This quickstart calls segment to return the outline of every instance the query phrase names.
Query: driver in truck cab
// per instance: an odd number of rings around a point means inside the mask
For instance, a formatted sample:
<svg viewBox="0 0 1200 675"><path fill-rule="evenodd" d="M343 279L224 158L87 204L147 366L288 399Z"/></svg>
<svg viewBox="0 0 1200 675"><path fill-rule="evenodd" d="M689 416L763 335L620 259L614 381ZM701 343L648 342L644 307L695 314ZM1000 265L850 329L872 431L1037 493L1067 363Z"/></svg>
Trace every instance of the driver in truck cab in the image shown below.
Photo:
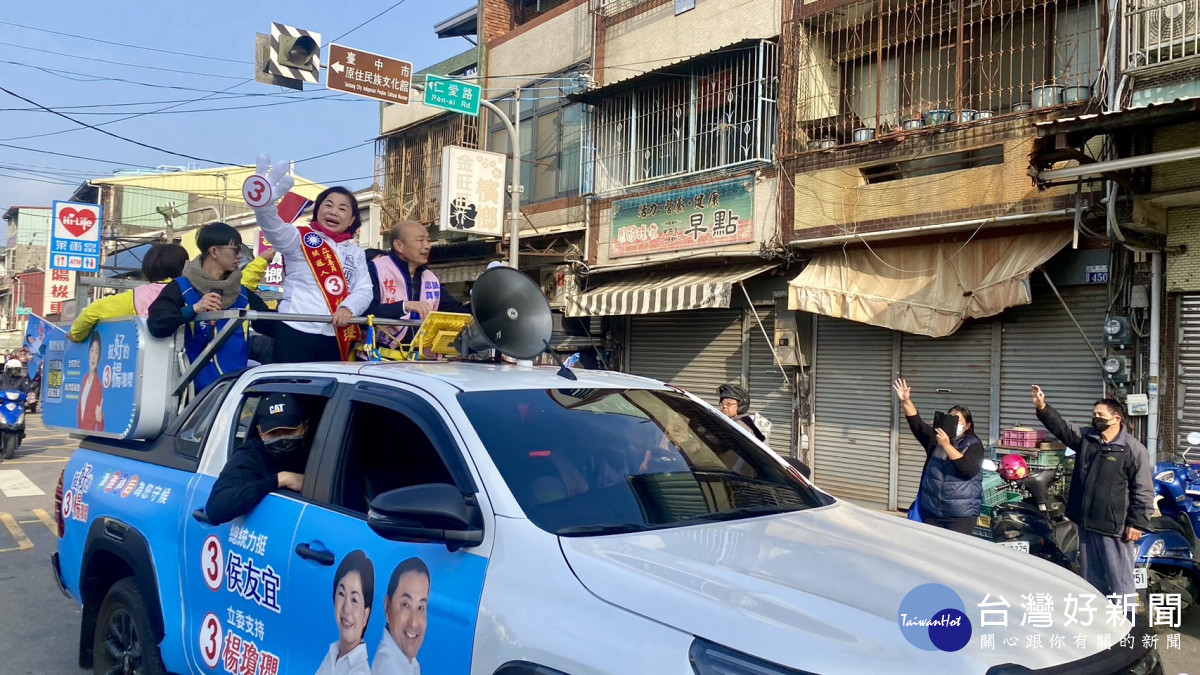
<svg viewBox="0 0 1200 675"><path fill-rule="evenodd" d="M299 492L303 485L303 472L309 453L306 436L307 418L298 400L292 394L276 393L263 398L256 412L258 434L249 438L235 449L214 484L206 504L205 513L211 522L218 525L232 520L251 511L266 495L278 489L287 489Z"/></svg>

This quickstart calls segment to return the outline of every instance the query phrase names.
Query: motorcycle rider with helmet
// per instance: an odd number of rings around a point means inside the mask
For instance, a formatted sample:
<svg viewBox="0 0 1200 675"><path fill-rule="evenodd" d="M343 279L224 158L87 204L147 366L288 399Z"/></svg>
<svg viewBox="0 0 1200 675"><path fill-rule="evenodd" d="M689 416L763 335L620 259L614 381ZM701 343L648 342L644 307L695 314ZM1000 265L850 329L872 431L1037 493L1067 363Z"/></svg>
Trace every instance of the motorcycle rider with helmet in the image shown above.
<svg viewBox="0 0 1200 675"><path fill-rule="evenodd" d="M20 391L28 394L33 388L33 382L24 374L24 364L18 359L12 358L5 363L3 376L0 380L0 391Z"/></svg>

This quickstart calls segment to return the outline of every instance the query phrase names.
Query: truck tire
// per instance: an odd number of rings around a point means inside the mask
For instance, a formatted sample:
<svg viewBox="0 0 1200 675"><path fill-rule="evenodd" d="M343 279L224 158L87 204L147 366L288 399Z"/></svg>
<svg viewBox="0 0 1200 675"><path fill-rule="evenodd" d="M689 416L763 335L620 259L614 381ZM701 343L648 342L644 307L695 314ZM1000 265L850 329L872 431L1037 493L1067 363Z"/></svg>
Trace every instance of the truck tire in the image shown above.
<svg viewBox="0 0 1200 675"><path fill-rule="evenodd" d="M93 643L94 672L98 675L108 675L118 673L125 675L165 675L165 669L158 647L153 641L151 625L145 609L146 603L133 578L125 578L115 583L108 591L101 604L97 620Z"/></svg>

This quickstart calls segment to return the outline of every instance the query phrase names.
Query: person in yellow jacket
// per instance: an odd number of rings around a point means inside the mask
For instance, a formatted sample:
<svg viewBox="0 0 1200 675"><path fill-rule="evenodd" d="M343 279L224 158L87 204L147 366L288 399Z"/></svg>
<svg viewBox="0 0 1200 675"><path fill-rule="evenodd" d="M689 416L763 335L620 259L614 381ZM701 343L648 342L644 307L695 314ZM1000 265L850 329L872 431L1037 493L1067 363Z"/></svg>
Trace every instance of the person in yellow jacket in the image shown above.
<svg viewBox="0 0 1200 675"><path fill-rule="evenodd" d="M184 266L189 257L185 248L176 244L154 244L143 258L142 273L148 283L131 290L97 300L87 306L73 323L69 332L69 338L76 343L86 341L97 323L102 319L132 316L147 317L150 306L168 282L182 274ZM247 265L243 272L242 280L245 287L255 290L266 272L267 266L275 253L270 249Z"/></svg>

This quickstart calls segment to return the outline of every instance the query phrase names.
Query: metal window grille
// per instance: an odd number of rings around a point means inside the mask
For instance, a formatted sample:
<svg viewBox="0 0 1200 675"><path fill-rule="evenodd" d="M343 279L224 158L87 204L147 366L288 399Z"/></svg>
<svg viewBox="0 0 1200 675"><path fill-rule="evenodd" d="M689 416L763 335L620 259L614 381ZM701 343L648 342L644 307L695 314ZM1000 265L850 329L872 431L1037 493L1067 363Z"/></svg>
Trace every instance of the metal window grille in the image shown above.
<svg viewBox="0 0 1200 675"><path fill-rule="evenodd" d="M646 81L638 82L636 88L615 94L595 105L592 111L591 179L597 193L634 184L754 161L773 161L775 153L778 68L776 43L761 41L742 49L733 50Z"/></svg>
<svg viewBox="0 0 1200 675"><path fill-rule="evenodd" d="M799 18L789 37L788 81L795 84L796 137L789 140L788 154L839 144L866 140L901 129L972 122L1024 110L1088 101L1095 93L1101 58L1101 5L1095 0L866 0Z"/></svg>
<svg viewBox="0 0 1200 675"><path fill-rule="evenodd" d="M611 17L626 11L653 1L654 0L594 0L597 4L599 10L605 17Z"/></svg>
<svg viewBox="0 0 1200 675"><path fill-rule="evenodd" d="M377 153L383 153L384 179L384 195L381 206L381 231L389 231L398 220L415 220L428 225L436 223L440 216L442 148L451 145L478 149L478 133L474 118L461 115L450 115L430 123L415 127L382 139L377 145Z"/></svg>
<svg viewBox="0 0 1200 675"><path fill-rule="evenodd" d="M1200 0L1129 0L1123 4L1124 26L1122 37L1127 69L1134 72L1177 63L1200 56Z"/></svg>

